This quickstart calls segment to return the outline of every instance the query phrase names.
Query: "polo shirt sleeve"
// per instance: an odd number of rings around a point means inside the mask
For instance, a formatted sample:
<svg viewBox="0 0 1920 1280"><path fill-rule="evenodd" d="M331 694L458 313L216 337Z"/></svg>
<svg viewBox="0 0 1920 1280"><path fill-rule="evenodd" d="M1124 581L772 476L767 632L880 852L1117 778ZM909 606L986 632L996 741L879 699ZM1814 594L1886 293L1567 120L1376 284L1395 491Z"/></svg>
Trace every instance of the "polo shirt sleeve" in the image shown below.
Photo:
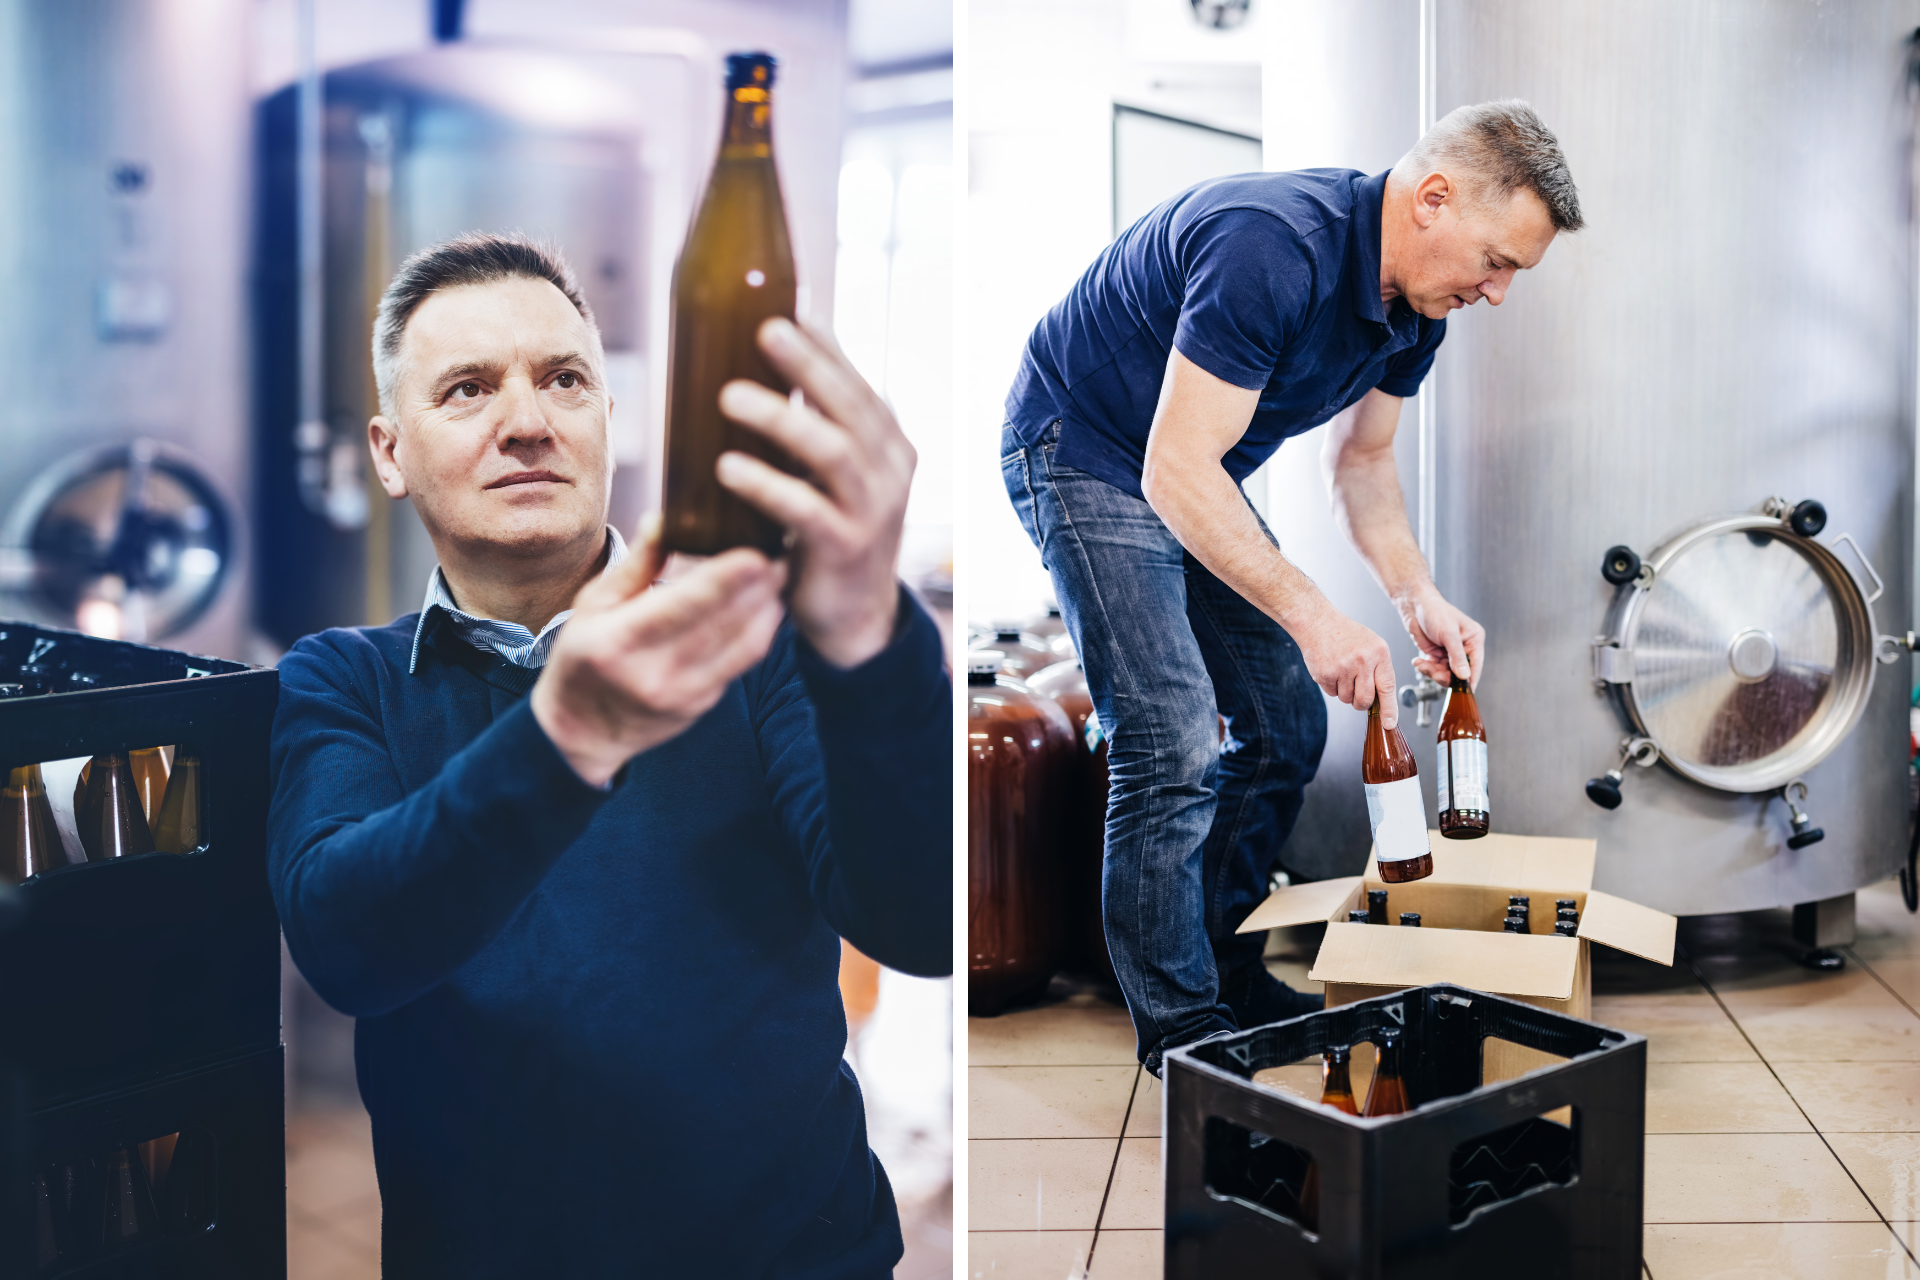
<svg viewBox="0 0 1920 1280"><path fill-rule="evenodd" d="M1231 208L1206 216L1183 233L1177 251L1184 282L1182 306L1172 342L1176 349L1207 372L1242 389L1259 389L1267 385L1284 349L1304 324L1313 294L1314 270L1312 259L1293 230L1277 217L1255 209Z"/></svg>
<svg viewBox="0 0 1920 1280"><path fill-rule="evenodd" d="M1384 376L1375 386L1389 395L1405 398L1416 394L1430 369L1445 335L1446 321L1421 319L1422 337L1414 345L1388 359Z"/></svg>

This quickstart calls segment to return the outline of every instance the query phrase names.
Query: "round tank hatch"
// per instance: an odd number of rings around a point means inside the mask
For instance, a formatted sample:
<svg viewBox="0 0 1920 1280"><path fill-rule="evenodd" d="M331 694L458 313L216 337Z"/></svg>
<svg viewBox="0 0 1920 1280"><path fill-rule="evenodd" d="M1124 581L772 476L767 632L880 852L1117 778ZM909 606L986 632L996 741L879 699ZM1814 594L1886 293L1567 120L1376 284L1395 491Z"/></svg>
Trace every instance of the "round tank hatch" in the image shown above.
<svg viewBox="0 0 1920 1280"><path fill-rule="evenodd" d="M1772 516L1723 517L1691 528L1661 546L1646 562L1652 572L1623 590L1610 619L1629 660L1630 679L1614 682L1630 718L1675 770L1699 783L1740 793L1771 790L1808 771L1837 746L1859 719L1872 684L1875 646L1871 607L1853 577L1832 551Z"/></svg>
<svg viewBox="0 0 1920 1280"><path fill-rule="evenodd" d="M140 440L71 457L39 476L10 514L0 546L0 587L26 601L49 622L110 638L149 642L179 632L197 620L215 600L230 571L233 553L228 508L208 479L182 455L152 441Z"/></svg>

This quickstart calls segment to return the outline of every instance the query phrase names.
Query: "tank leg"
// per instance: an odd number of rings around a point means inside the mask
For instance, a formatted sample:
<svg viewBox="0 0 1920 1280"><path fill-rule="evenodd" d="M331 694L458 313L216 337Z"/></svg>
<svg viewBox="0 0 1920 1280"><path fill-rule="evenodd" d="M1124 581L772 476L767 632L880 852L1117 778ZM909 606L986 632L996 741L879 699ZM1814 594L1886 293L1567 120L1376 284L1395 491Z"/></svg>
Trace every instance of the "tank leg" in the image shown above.
<svg viewBox="0 0 1920 1280"><path fill-rule="evenodd" d="M1819 901L1795 904L1793 911L1793 940L1810 949L1800 960L1807 967L1820 970L1837 970L1844 967L1845 959L1834 948L1851 944L1855 938L1855 894L1850 893Z"/></svg>

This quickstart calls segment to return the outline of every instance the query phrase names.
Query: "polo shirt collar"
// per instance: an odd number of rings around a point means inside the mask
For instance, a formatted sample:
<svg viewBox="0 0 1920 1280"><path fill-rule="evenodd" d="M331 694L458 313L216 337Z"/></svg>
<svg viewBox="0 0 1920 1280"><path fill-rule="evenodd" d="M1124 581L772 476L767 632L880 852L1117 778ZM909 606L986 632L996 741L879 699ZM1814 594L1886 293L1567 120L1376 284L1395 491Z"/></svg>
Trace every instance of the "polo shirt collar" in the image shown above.
<svg viewBox="0 0 1920 1280"><path fill-rule="evenodd" d="M1354 311L1360 318L1384 326L1390 326L1388 308L1380 297L1382 242L1382 207L1389 170L1369 177L1356 178L1351 188L1354 196L1351 285Z"/></svg>
<svg viewBox="0 0 1920 1280"><path fill-rule="evenodd" d="M408 673L416 674L423 640L429 636L429 627L449 626L466 643L496 653L519 666L538 668L543 666L557 630L571 615L572 609L562 611L549 621L537 638L524 626L498 620L476 618L459 609L438 564L430 574L413 641ZM609 525L606 529L608 554L604 570L622 562L630 552L618 530Z"/></svg>

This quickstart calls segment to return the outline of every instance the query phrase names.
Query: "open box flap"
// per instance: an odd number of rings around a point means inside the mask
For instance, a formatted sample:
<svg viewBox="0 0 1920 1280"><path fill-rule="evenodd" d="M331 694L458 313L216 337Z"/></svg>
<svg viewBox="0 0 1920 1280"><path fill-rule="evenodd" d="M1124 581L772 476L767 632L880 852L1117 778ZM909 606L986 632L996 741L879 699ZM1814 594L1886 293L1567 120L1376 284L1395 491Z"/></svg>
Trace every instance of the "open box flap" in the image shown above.
<svg viewBox="0 0 1920 1280"><path fill-rule="evenodd" d="M1555 936L1502 934L1418 928L1386 927L1338 922L1330 923L1309 976L1312 981L1362 984L1395 988L1445 982L1506 995L1564 1000L1572 996L1580 949L1568 939Z"/></svg>
<svg viewBox="0 0 1920 1280"><path fill-rule="evenodd" d="M1589 890L1592 882L1596 856L1596 842L1592 839L1527 836L1495 833L1468 842L1445 839L1436 829L1428 831L1434 864L1433 881L1498 888L1511 892L1527 890L1548 890L1569 893Z"/></svg>
<svg viewBox="0 0 1920 1280"><path fill-rule="evenodd" d="M1675 916L1599 891L1589 891L1579 925L1578 936L1634 955L1662 965L1672 965L1677 924Z"/></svg>
<svg viewBox="0 0 1920 1280"><path fill-rule="evenodd" d="M1362 877L1343 877L1277 889L1248 916L1236 932L1245 933L1280 927L1325 922L1363 883Z"/></svg>

